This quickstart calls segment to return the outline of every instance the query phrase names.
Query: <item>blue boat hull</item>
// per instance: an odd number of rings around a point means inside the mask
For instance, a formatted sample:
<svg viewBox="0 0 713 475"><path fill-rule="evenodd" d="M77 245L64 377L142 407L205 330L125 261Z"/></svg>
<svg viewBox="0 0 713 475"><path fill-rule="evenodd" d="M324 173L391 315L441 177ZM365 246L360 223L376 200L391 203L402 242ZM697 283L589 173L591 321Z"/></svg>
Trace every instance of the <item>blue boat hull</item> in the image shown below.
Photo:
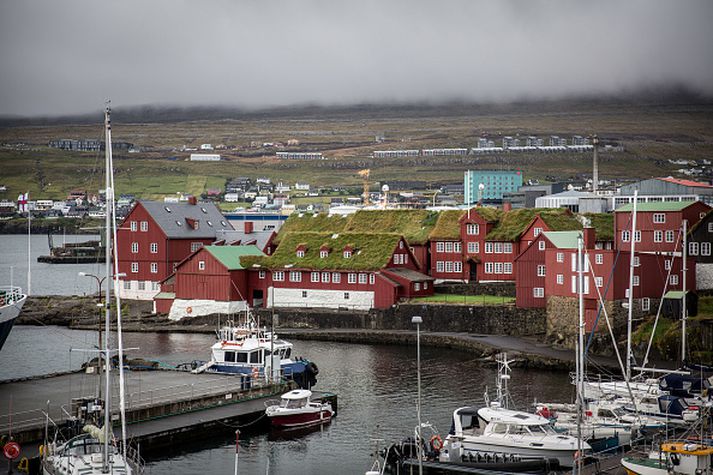
<svg viewBox="0 0 713 475"><path fill-rule="evenodd" d="M285 378L296 382L301 388L306 389L312 388L316 383L316 376L318 372L316 365L306 360L294 361L296 362L282 364L280 368ZM234 374L241 374L250 377L253 373L253 368L258 368L260 376L264 376L264 368L253 366L228 365L215 363L206 371L208 372Z"/></svg>

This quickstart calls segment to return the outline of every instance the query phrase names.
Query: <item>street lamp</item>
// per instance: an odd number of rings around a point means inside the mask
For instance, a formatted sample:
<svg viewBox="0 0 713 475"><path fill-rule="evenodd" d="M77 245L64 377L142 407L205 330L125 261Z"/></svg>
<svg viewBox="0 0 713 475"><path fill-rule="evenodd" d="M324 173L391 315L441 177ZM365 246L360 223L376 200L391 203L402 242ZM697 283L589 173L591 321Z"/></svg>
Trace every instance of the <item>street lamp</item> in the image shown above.
<svg viewBox="0 0 713 475"><path fill-rule="evenodd" d="M422 322L422 316L413 316L411 322L416 325L417 333L417 415L418 423L417 434L418 438L417 443L417 451L419 467L419 475L423 474L422 463L421 428L421 379L420 356L420 325Z"/></svg>

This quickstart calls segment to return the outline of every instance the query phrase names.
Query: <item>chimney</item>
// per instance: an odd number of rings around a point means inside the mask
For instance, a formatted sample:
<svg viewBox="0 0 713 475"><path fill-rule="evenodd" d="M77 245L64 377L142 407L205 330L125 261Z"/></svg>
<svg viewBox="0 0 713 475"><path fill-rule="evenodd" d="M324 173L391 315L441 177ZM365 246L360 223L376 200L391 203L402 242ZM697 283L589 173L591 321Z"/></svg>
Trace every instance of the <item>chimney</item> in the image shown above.
<svg viewBox="0 0 713 475"><path fill-rule="evenodd" d="M250 221L245 221L244 224L244 232L245 234L249 234L253 233L253 229L254 223Z"/></svg>
<svg viewBox="0 0 713 475"><path fill-rule="evenodd" d="M503 204L503 210L504 212L508 212L512 210L512 203L509 201L505 201Z"/></svg>
<svg viewBox="0 0 713 475"><path fill-rule="evenodd" d="M597 194L598 188L598 148L599 140L596 134L592 136L593 152L593 167L592 188L592 192Z"/></svg>
<svg viewBox="0 0 713 475"><path fill-rule="evenodd" d="M590 227L584 227L583 230L584 248L592 251L595 247L596 237L596 233L594 228Z"/></svg>
<svg viewBox="0 0 713 475"><path fill-rule="evenodd" d="M197 203L197 198L194 196L189 196L188 199L188 204L192 205L196 205Z"/></svg>

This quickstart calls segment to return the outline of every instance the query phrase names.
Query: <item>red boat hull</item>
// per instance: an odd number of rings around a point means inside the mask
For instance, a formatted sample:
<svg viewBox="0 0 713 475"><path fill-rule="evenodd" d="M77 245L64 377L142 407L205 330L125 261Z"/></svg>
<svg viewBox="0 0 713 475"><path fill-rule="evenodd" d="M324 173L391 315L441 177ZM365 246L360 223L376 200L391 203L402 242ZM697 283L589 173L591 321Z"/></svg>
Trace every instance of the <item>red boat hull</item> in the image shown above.
<svg viewBox="0 0 713 475"><path fill-rule="evenodd" d="M325 423L331 420L333 413L328 410L323 410L319 412L315 412L286 415L277 415L270 417L272 426L277 427L286 428L301 427Z"/></svg>

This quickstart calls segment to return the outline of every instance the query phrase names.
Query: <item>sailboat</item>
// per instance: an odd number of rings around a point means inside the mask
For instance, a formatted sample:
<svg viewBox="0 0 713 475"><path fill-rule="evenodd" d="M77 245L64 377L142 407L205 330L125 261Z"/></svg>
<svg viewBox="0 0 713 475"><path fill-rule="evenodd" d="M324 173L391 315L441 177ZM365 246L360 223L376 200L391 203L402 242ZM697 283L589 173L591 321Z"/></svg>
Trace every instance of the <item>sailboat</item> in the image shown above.
<svg viewBox="0 0 713 475"><path fill-rule="evenodd" d="M137 475L143 473L143 465L138 453L127 447L124 407L124 397L123 364L119 364L120 417L122 426L122 443L117 446L113 442L111 395L111 369L109 339L111 316L111 279L117 286L117 262L115 248L113 267L108 251L105 259L107 280L105 314L105 327L103 347L100 353L104 359L105 376L104 425L100 428L93 424L86 424L83 428L83 433L62 442L56 440L52 442L46 441L42 455L41 465L43 475L82 475L105 474ZM110 107L105 108L106 164L106 211L105 221L107 250L116 240L116 234L111 134ZM121 331L120 303L118 299L118 292L115 291L117 315L118 352L119 362L123 362L123 349Z"/></svg>

